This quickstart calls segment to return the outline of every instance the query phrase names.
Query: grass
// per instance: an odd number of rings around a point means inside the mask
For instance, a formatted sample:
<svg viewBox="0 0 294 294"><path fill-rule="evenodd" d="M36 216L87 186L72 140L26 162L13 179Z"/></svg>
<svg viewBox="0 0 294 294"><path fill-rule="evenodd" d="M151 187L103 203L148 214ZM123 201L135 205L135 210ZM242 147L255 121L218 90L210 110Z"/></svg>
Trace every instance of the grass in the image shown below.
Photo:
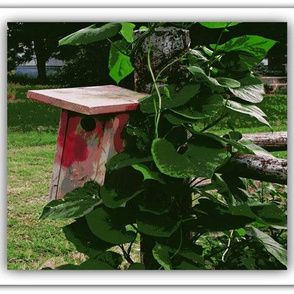
<svg viewBox="0 0 294 294"><path fill-rule="evenodd" d="M7 219L7 269L12 270L36 270L46 266L55 267L65 263L79 264L86 258L77 252L74 246L66 240L61 229L65 224L70 223L64 221L38 220L43 207L48 201L48 195L52 171L60 109L44 104L29 101L25 99L25 92L29 89L38 88L38 86L21 87L17 86L17 99L8 103L8 114L7 118L8 128L7 139L8 149L7 153L8 159L8 201L7 206L8 212ZM267 113L275 131L287 129L287 104L286 96L280 95L266 97L261 108ZM269 131L267 127L262 126L253 120L243 120L238 116L238 130L244 133ZM226 124L215 130L220 133L226 132ZM287 158L287 152L275 152L281 158ZM134 259L139 258L137 253Z"/></svg>
<svg viewBox="0 0 294 294"><path fill-rule="evenodd" d="M66 262L71 262L75 263L79 261L80 255L71 244L67 242L61 231L61 227L66 223L47 220L41 221L38 220L43 207L48 201L48 194L51 177L52 165L55 147L53 144L40 146L22 147L8 148L8 205L7 252L7 265L8 269L29 270L39 269L45 266L55 266L60 265Z"/></svg>

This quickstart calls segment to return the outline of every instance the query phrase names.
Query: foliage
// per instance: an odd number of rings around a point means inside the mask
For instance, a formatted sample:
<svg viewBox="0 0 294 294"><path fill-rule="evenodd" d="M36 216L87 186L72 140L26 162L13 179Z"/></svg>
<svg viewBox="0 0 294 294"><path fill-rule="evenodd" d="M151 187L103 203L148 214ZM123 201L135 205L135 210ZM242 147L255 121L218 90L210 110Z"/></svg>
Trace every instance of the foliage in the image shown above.
<svg viewBox="0 0 294 294"><path fill-rule="evenodd" d="M223 137L208 131L235 112L252 117L269 127L264 111L255 105L263 100L262 83L251 71L266 55L275 42L259 36L245 35L230 40L221 45L221 37L209 48L198 46L190 50L176 60L172 60L155 76L151 65L150 54L155 48L149 45L147 56L148 67L153 83L152 93L141 101L140 110L132 115L124 131L125 151L116 155L107 163L106 183L103 187L90 183L69 193L61 200L55 200L47 204L41 218L64 219L72 218L76 220L64 229L66 236L82 252L88 255L88 260L79 266L65 265L58 269L118 269L123 260L110 248L116 245L120 247L124 258L131 268L158 269L263 269L267 268L278 269L287 267L286 250L274 233L277 229L281 235L286 228L286 215L281 205L267 199L255 199L246 190L246 183L241 179L226 172L226 166L235 152L248 153L253 152L238 142L242 136L235 128L233 120L228 124L232 130ZM87 43L113 37L115 32L119 33L122 39L112 42L109 63L111 77L118 83L134 70L132 60L143 40L148 38L162 23L151 23L135 41L131 37L134 26L123 23L105 25L100 28L88 27L60 41L61 45ZM157 83L158 79L167 80L165 69L177 62L181 64L186 75L185 85L175 83L159 88ZM132 246L139 235L149 245L144 254L143 265L139 265L131 259ZM220 246L204 246L205 238L213 233L220 241ZM228 30L232 23L205 23L206 27L223 28L223 32ZM204 127L200 127L199 122L204 122ZM206 178L207 184L200 185ZM222 167L222 175L217 171Z"/></svg>
<svg viewBox="0 0 294 294"><path fill-rule="evenodd" d="M108 84L114 83L112 79L109 76L107 72L103 69L108 67L108 62L107 60L108 56L109 46L108 42L101 42L79 47L77 51L73 54L70 60L68 60L58 73L54 75L54 80L59 83L60 83L69 87L73 87L90 86Z"/></svg>
<svg viewBox="0 0 294 294"><path fill-rule="evenodd" d="M58 40L69 33L70 31L79 29L84 27L86 23L79 23L69 22L71 23L57 22L54 23L50 22L9 22L7 26L7 34L8 40L7 45L8 67L8 72L9 72L15 69L17 65L30 61L34 59L37 61L38 77L37 82L43 84L50 82L50 76L47 77L45 64L49 58L58 58L62 60L68 60L74 54L76 50L72 48L66 48L66 50L58 47ZM11 82L24 82L24 80L29 81L30 79L23 77L24 78L13 77L9 77ZM31 80L32 84L35 81Z"/></svg>

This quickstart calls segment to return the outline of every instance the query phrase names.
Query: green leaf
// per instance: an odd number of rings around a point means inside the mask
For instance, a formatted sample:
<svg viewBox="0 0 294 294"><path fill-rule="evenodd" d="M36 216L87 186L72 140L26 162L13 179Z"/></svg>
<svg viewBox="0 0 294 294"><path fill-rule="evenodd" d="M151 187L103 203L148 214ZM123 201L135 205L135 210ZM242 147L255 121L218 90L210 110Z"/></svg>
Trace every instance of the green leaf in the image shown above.
<svg viewBox="0 0 294 294"><path fill-rule="evenodd" d="M113 270L118 268L122 261L122 257L117 253L110 251L101 254L97 257L95 259L91 258L79 265L75 265L69 264L63 265L55 269L62 270Z"/></svg>
<svg viewBox="0 0 294 294"><path fill-rule="evenodd" d="M229 88L239 88L241 85L239 81L229 78L221 77L217 77L216 79L221 86Z"/></svg>
<svg viewBox="0 0 294 294"><path fill-rule="evenodd" d="M166 182L160 177L160 173L153 171L151 171L148 167L148 166L141 164L135 164L137 165L132 165L133 168L138 171L141 172L144 178L144 182L146 180L153 180L157 181L162 184L166 184Z"/></svg>
<svg viewBox="0 0 294 294"><path fill-rule="evenodd" d="M125 226L127 224L130 222L130 212L124 208L111 209L103 207L99 207L99 208L86 215L86 219L89 227L93 234L104 241L117 245L132 242L135 238L135 233L131 231L126 231Z"/></svg>
<svg viewBox="0 0 294 294"><path fill-rule="evenodd" d="M167 109L174 108L182 105L186 103L198 93L200 85L186 85L176 92L176 85L171 85L159 89L162 97L162 105L161 110L163 111ZM157 93L154 93L140 100L140 110L145 113L155 113L154 102L158 110L158 98Z"/></svg>
<svg viewBox="0 0 294 294"><path fill-rule="evenodd" d="M205 73L203 69L197 66L189 66L188 69L193 75L196 80L201 80L204 82L214 86L218 87L235 88L240 87L240 83L236 80L229 78L224 77L220 77L214 78L209 76Z"/></svg>
<svg viewBox="0 0 294 294"><path fill-rule="evenodd" d="M180 222L170 218L167 214L157 215L150 213L146 212L142 212L137 216L137 220L136 220L138 227L139 232L143 233L144 234L156 237L168 237L170 236L176 231L180 224Z"/></svg>
<svg viewBox="0 0 294 294"><path fill-rule="evenodd" d="M54 200L48 203L44 208L40 219L46 219L44 218L53 219L68 219L79 218L93 210L97 206L103 202L98 198L99 185L95 182L87 182L83 187L77 188L70 192L65 195L63 199Z"/></svg>
<svg viewBox="0 0 294 294"><path fill-rule="evenodd" d="M171 111L178 115L182 115L185 119L196 120L205 118L210 117L214 115L219 112L219 111L223 106L223 99L221 95L217 94L206 97L197 97L192 99L186 104L177 108L171 109Z"/></svg>
<svg viewBox="0 0 294 294"><path fill-rule="evenodd" d="M91 258L95 258L102 252L108 249L114 245L103 241L93 234L89 228L85 216L64 227L63 226L63 231L68 241L74 244L77 250L78 251L87 255Z"/></svg>
<svg viewBox="0 0 294 294"><path fill-rule="evenodd" d="M204 259L201 255L202 253L202 249L201 247L190 242L183 241L180 248L179 248L178 244L177 246L169 246L171 245L163 246L165 245L162 246L165 250L170 252L176 255L179 255L193 262L193 263L197 263L201 265L204 265L205 263Z"/></svg>
<svg viewBox="0 0 294 294"><path fill-rule="evenodd" d="M154 161L158 169L163 173L169 176L177 178L202 177L211 178L215 170L224 162L227 157L227 152L220 143L215 140L204 135L193 135L196 137L188 143L186 151L180 154L168 140L158 138L153 141L151 150Z"/></svg>
<svg viewBox="0 0 294 294"><path fill-rule="evenodd" d="M113 42L111 45L109 59L109 71L110 69L109 75L118 83L127 76L132 73L134 69L131 61L129 56L126 54L125 50L128 43L124 40L120 40L120 41Z"/></svg>
<svg viewBox="0 0 294 294"><path fill-rule="evenodd" d="M105 205L110 208L117 208L121 206L125 206L127 202L141 193L145 189L142 188L143 178L142 174L131 167L124 167L124 168L117 170L110 173L107 173L105 183L100 189L101 197Z"/></svg>
<svg viewBox="0 0 294 294"><path fill-rule="evenodd" d="M152 157L151 156L145 157L135 157L130 154L123 152L124 153L119 153L115 155L106 163L106 167L108 172L112 172L112 171L121 169L121 168L137 164L139 164L152 161Z"/></svg>
<svg viewBox="0 0 294 294"><path fill-rule="evenodd" d="M128 43L132 43L133 41L133 31L135 27L135 24L131 23L121 23L122 27L121 29L121 33L125 39Z"/></svg>
<svg viewBox="0 0 294 294"><path fill-rule="evenodd" d="M249 53L242 51L232 51L228 52L222 53L219 56L220 65L224 68L226 72L237 73L246 73L249 71L253 70L261 61L259 58Z"/></svg>
<svg viewBox="0 0 294 294"><path fill-rule="evenodd" d="M245 101L247 101L253 103L258 103L262 101L263 99L264 91L262 82L256 77L250 75L240 80L241 86L238 88L229 90L237 97Z"/></svg>
<svg viewBox="0 0 294 294"><path fill-rule="evenodd" d="M146 269L144 264L140 263L133 263L133 265L132 263L128 269L129 270L144 270Z"/></svg>
<svg viewBox="0 0 294 294"><path fill-rule="evenodd" d="M275 45L276 41L259 36L255 35L243 35L245 36L238 37L231 39L225 43L217 46L217 50L218 52L222 52L241 51L249 54L261 61L265 58L268 51ZM215 49L217 45L211 45L212 48Z"/></svg>
<svg viewBox="0 0 294 294"><path fill-rule="evenodd" d="M239 142L247 148L251 150L252 151L251 154L254 154L260 156L265 156L274 158L274 157L271 153L259 146L255 144L248 140L242 138Z"/></svg>
<svg viewBox="0 0 294 294"><path fill-rule="evenodd" d="M255 237L259 242L263 244L266 250L285 266L287 266L287 250L286 250L277 242L268 235L266 234L254 227L251 227L246 229L247 233L248 234Z"/></svg>
<svg viewBox="0 0 294 294"><path fill-rule="evenodd" d="M225 138L226 137L221 137L211 133L206 132L205 135L206 136L211 138L219 142L224 146L230 145L237 149L240 153L251 154L256 154L250 149L252 148L247 147L247 144L243 144L243 141L238 142L234 140ZM195 132L196 135L199 132Z"/></svg>
<svg viewBox="0 0 294 294"><path fill-rule="evenodd" d="M205 27L213 29L217 29L222 28L230 27L238 25L241 22L200 22L198 23Z"/></svg>
<svg viewBox="0 0 294 294"><path fill-rule="evenodd" d="M164 247L157 243L156 244L152 251L153 256L160 265L166 270L171 270L172 268L171 260L168 251Z"/></svg>
<svg viewBox="0 0 294 294"><path fill-rule="evenodd" d="M189 64L193 66L199 66L205 64L207 64L209 61L205 56L200 50L190 49L187 55L188 61L189 59Z"/></svg>
<svg viewBox="0 0 294 294"><path fill-rule="evenodd" d="M197 66L190 66L186 68L193 74L193 75L196 80L200 80L206 83L214 86L221 87L221 86L218 81L214 78L210 77L205 73L203 69Z"/></svg>
<svg viewBox="0 0 294 294"><path fill-rule="evenodd" d="M254 214L258 216L261 220L270 225L274 225L283 226L287 224L287 220L285 215L283 211L276 205L273 203L264 203L260 204L256 204L250 205L250 207Z"/></svg>
<svg viewBox="0 0 294 294"><path fill-rule="evenodd" d="M247 200L249 196L246 190L246 187L244 183L238 176L231 174L224 174L221 176L223 180L224 180L233 196L239 200L240 201L247 201Z"/></svg>
<svg viewBox="0 0 294 294"><path fill-rule="evenodd" d="M200 266L193 263L189 262L185 260L184 260L179 264L174 266L174 269L177 270L200 270L204 268L198 267Z"/></svg>
<svg viewBox="0 0 294 294"><path fill-rule="evenodd" d="M256 220L256 215L252 212L247 204L243 204L235 206L231 206L229 208L222 204L208 199L200 199L198 203L194 208L197 218L189 220L185 223L191 231L201 232L214 231L223 231L242 228L246 225Z"/></svg>
<svg viewBox="0 0 294 294"><path fill-rule="evenodd" d="M66 45L76 45L87 44L95 42L104 40L110 38L114 36L120 31L122 27L120 23L109 23L97 28L95 24L90 26L73 33L59 40L59 46Z"/></svg>
<svg viewBox="0 0 294 294"><path fill-rule="evenodd" d="M229 99L225 105L227 108L237 112L249 115L255 118L262 123L268 126L272 129L272 128L265 118L263 117L266 116L262 111L261 109L254 105L245 105L235 101L230 100Z"/></svg>
<svg viewBox="0 0 294 294"><path fill-rule="evenodd" d="M168 213L170 209L172 200L171 193L168 189L170 188L165 185L163 185L156 181L151 181L153 182L149 182L144 193L135 199L140 211L153 213L151 214L161 215L165 213ZM172 190L174 190L173 188L172 186ZM181 191L182 193L182 188Z"/></svg>
<svg viewBox="0 0 294 294"><path fill-rule="evenodd" d="M165 119L169 122L174 125L181 125L187 123L187 124L191 124L195 123L195 119L189 119L181 115L177 115L176 113L172 113L168 112L170 113L164 113L163 115Z"/></svg>

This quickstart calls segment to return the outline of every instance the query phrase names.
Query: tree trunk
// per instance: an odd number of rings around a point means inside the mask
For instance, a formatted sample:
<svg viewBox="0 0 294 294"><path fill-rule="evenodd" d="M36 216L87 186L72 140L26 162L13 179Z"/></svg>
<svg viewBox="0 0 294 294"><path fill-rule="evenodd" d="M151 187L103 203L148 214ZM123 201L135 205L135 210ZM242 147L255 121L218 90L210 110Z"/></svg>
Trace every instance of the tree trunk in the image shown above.
<svg viewBox="0 0 294 294"><path fill-rule="evenodd" d="M147 56L150 45L152 49L150 53L151 66L155 76L168 64L172 61L181 56L189 49L190 42L189 31L172 27L166 28L158 28L147 37L144 40L141 45L135 53L134 57L135 75L135 90L139 92L150 93L153 85L152 79L148 67ZM158 268L158 264L154 258L152 252L154 245L154 240L145 235L142 235L140 244L141 248L141 262L145 264L146 269L154 269ZM176 62L174 66L170 66L164 73L165 77L177 79L183 75L179 62ZM191 195L189 199L185 199L185 207L181 207L182 211L189 213L191 206ZM144 33L144 29L140 31L135 31L134 38L136 39ZM162 86L159 82L158 86ZM184 235L189 236L189 233Z"/></svg>
<svg viewBox="0 0 294 294"><path fill-rule="evenodd" d="M243 135L243 139L249 140L255 144L263 148L268 151L286 151L287 149L287 132L275 132L273 133L263 133L249 134L245 134Z"/></svg>
<svg viewBox="0 0 294 294"><path fill-rule="evenodd" d="M45 42L41 39L37 39L35 40L34 41L34 46L37 62L38 78L38 82L41 84L46 84L47 80L46 67L47 55L45 54L45 50L44 45L45 47Z"/></svg>

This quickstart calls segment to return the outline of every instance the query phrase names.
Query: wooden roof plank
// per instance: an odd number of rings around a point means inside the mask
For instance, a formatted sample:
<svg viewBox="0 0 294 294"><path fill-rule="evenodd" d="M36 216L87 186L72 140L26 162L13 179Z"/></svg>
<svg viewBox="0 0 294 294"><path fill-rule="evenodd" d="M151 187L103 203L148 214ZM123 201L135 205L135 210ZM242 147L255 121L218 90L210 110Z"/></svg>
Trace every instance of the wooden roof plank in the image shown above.
<svg viewBox="0 0 294 294"><path fill-rule="evenodd" d="M59 107L65 109L89 115L112 113L136 110L139 104L139 99L146 97L149 94L136 92L114 85L109 85L105 86L84 87L72 88L49 89L41 90L34 90L28 91L27 96L30 99Z"/></svg>

